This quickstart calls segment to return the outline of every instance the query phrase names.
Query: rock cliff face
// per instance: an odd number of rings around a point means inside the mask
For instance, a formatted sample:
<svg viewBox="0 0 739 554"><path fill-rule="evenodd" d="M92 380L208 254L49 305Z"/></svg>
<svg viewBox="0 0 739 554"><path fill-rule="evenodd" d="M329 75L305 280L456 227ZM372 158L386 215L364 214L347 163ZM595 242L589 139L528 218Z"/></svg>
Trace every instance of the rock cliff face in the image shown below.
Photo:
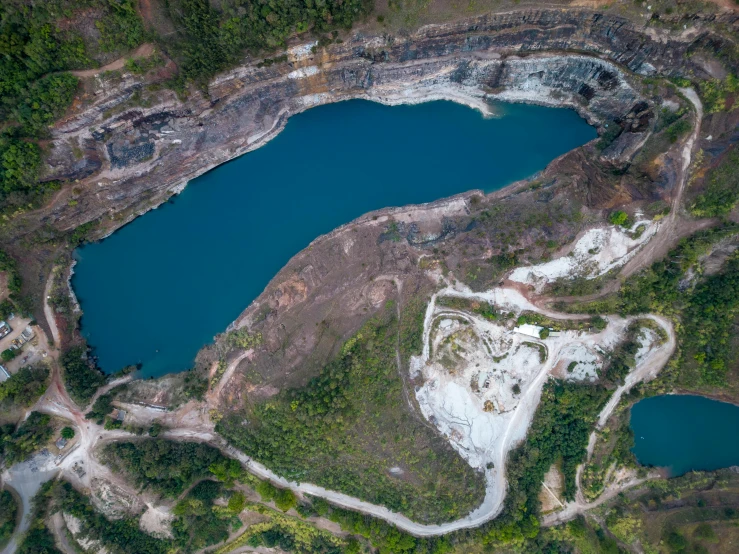
<svg viewBox="0 0 739 554"><path fill-rule="evenodd" d="M288 50L287 61L271 64L249 64L223 75L210 84L207 97L197 92L183 103L170 90L149 94L144 80L127 74L115 85L97 77L93 102L59 124L55 130L46 179L77 180L75 187L63 190L40 219L64 231L91 220L102 221L102 232L110 231L181 190L189 180L217 165L260 146L280 131L291 115L316 105L352 98L364 98L391 104L447 98L487 111L487 101L497 99L572 106L594 124L640 112L648 115L648 106L630 83L631 73L706 74L699 57L686 54L721 48L722 39L703 30L700 19L677 36L651 28L638 28L624 19L581 10L533 10L490 15L451 25L428 26L407 37L355 35L350 41L320 49L305 44ZM615 160L632 155L641 138L625 133L609 154ZM728 17L722 24L737 28L737 18ZM32 231L38 218L37 213L24 229Z"/></svg>

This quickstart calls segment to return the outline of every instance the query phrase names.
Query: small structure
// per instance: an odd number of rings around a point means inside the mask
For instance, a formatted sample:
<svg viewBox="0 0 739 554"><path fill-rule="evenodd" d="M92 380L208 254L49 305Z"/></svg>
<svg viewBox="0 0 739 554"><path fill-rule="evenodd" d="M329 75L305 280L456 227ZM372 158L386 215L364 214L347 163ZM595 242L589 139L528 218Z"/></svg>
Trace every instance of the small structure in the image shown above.
<svg viewBox="0 0 739 554"><path fill-rule="evenodd" d="M22 346L32 339L35 335L35 334L31 327L27 326L20 335L11 342L10 349L18 350L22 348Z"/></svg>
<svg viewBox="0 0 739 554"><path fill-rule="evenodd" d="M55 443L56 447L60 450L61 450L66 446L67 442L68 442L66 438L62 437L60 437Z"/></svg>
<svg viewBox="0 0 739 554"><path fill-rule="evenodd" d="M114 419L120 422L123 422L126 415L126 411L121 409L118 409L116 414Z"/></svg>
<svg viewBox="0 0 739 554"><path fill-rule="evenodd" d="M540 333L543 327L535 325L529 324L523 324L513 329L517 332L524 335L534 338L539 339L540 337Z"/></svg>
<svg viewBox="0 0 739 554"><path fill-rule="evenodd" d="M7 369L2 365L0 365L0 383L4 382L5 381L10 378L10 375Z"/></svg>
<svg viewBox="0 0 739 554"><path fill-rule="evenodd" d="M9 324L5 321L0 321L0 338L2 338L6 336L12 332L12 329Z"/></svg>
<svg viewBox="0 0 739 554"><path fill-rule="evenodd" d="M157 405L144 403L136 402L136 404L143 406L148 409L149 409L161 412L167 412L168 410L166 406Z"/></svg>

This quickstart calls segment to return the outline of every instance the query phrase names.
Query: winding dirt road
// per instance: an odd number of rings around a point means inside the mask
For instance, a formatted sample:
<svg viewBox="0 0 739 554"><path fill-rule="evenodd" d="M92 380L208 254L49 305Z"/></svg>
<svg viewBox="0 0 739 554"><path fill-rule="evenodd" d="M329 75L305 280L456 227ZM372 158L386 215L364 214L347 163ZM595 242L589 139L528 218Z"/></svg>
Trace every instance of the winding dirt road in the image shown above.
<svg viewBox="0 0 739 554"><path fill-rule="evenodd" d="M514 425L519 426L525 418L525 407L531 402L538 403L537 397L550 371L541 371L525 391L519 404L521 411L516 413L505 434L504 446L498 458L497 471L488 473L487 493L483 504L467 516L456 521L438 525L419 524L382 506L378 506L343 494L310 484L289 482L226 443L214 433L212 424L205 419L197 424L168 430L164 436L175 439L197 440L210 443L242 462L253 474L298 492L321 497L337 505L380 518L415 536L435 536L462 529L476 527L495 517L501 509L506 490L505 471L505 456L517 439ZM74 462L84 461L89 471L98 472L107 477L110 472L95 461L92 451L102 441L133 437L123 431L107 431L84 418L83 412L70 398L62 381L55 354L50 387L34 408L73 421L79 430L77 450L62 461L58 467L67 477L72 477L71 466ZM696 123L690 136L683 146L683 160L670 214L666 217L652 240L624 266L620 275L627 276L650 264L673 242L692 155L699 133L703 110L697 95L692 89L680 89L694 106ZM666 330L669 338L666 347L637 367L627 376L625 384L617 390L600 415L598 424L603 425L625 391L638 382L656 376L669 358L675 346L674 332L669 322L656 316L649 316ZM522 310L531 310L556 319L571 319L585 317L559 313L537 305L514 286L496 288L486 293L474 293L462 291L446 291L449 295L486 300L497 304L514 302ZM544 525L564 521L611 498L624 488L607 491L592 503L583 502L578 478L578 500L567 505L564 510L544 519ZM429 305L424 322L423 357L429 359L429 341L436 294ZM60 337L52 311L46 301L44 310L55 344L59 345ZM247 353L231 363L213 392L219 393L230 378L237 365ZM8 483L15 488L18 481L6 472ZM92 71L91 75L120 63L122 68L123 60L118 60L105 68ZM50 276L45 293L49 295L52 280ZM632 486L642 482L637 480L627 485ZM27 499L22 509L27 513ZM143 49L140 55L148 55ZM113 381L107 388L115 386ZM176 412L171 415L176 419Z"/></svg>
<svg viewBox="0 0 739 554"><path fill-rule="evenodd" d="M491 483L489 474L487 493L483 504L467 516L456 521L439 525L425 525L414 522L402 515L389 510L334 491L330 491L314 485L288 482L229 446L225 446L228 452L239 459L255 474L297 491L322 497L340 506L362 512L383 519L416 536L430 536L443 534L462 529L476 527L494 518L500 511L505 494L505 471L500 472L502 477ZM670 213L666 216L652 239L624 265L620 275L626 277L649 265L657 258L664 255L674 243L681 208L693 152L700 132L703 110L700 100L693 89L679 89L695 108L693 131L682 147L682 161ZM627 376L623 385L617 389L599 416L598 425L603 426L624 393L636 384L644 380L654 378L669 360L676 346L676 337L671 323L663 317L649 315L668 335L667 343L637 367ZM518 286L501 287L485 293L476 293L449 290L448 295L489 301L495 304L514 301L523 310L530 310L555 319L583 319L591 316L558 313L527 299ZM565 509L544 520L544 525L565 521L608 500L626 488L637 485L644 480L637 480L607 491L592 503L583 502L580 482L578 478L578 495L581 500L568 504ZM424 321L423 359L428 360L430 353L430 329L435 307L435 294L427 309ZM549 374L543 370L524 393L525 400L535 396ZM510 426L506 432L504 454L495 466L504 469L505 457L511 445ZM591 455L595 442L593 433L588 449ZM513 416L517 422L520 411ZM518 406L527 404L523 400Z"/></svg>

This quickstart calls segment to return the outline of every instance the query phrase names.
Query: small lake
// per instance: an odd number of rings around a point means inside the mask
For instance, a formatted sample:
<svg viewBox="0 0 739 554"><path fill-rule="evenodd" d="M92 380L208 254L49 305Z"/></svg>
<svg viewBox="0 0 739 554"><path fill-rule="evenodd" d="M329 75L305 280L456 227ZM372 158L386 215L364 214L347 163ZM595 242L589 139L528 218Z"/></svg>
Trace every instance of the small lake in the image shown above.
<svg viewBox="0 0 739 554"><path fill-rule="evenodd" d="M739 464L739 406L698 396L666 395L642 400L633 406L631 412L631 424L635 437L634 453L641 464L668 468L671 477L679 476L693 470L710 471Z"/></svg>
<svg viewBox="0 0 739 554"><path fill-rule="evenodd" d="M297 253L315 238L367 212L386 207L429 202L473 189L495 190L543 169L552 159L598 136L573 110L524 105L497 105L498 118L485 118L478 112L455 103L438 101L421 105L390 107L366 101L354 100L313 108L290 119L284 131L265 146L217 168L192 181L174 201L140 217L101 242L81 247L76 253L78 261L72 283L83 310L82 330L105 372L115 372L127 365L143 363L143 376L155 376L191 368L197 351L221 332L261 293L272 277Z"/></svg>

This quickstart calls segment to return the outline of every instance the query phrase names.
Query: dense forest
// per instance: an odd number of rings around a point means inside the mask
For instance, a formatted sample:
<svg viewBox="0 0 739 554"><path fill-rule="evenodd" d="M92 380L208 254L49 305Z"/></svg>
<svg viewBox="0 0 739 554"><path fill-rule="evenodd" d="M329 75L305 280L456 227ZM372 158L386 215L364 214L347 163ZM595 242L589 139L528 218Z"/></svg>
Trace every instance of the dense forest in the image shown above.
<svg viewBox="0 0 739 554"><path fill-rule="evenodd" d="M244 525L238 515L245 510L259 514L259 523L253 524L230 545L222 549L229 552L240 545L257 546L279 546L285 551L318 554L340 554L353 551L340 548L344 541L294 516L288 516L267 506L249 503L242 489L244 485L261 492L270 491L264 501L274 500L287 495L292 499L289 507L296 507L296 497L288 490L278 489L265 481L261 481L249 474L238 461L218 455L219 459L211 464L208 472L188 480L188 486L198 480L173 507L172 538L153 537L140 529L138 517L127 516L121 519L110 520L93 506L88 497L75 490L68 482L58 481L49 487L45 497L51 500L48 514L59 509L80 519L80 527L74 538L98 541L110 554L151 554L192 553L227 540L231 533L240 530ZM154 462L146 466L149 475L142 478L161 490L161 480L157 477L165 463L176 464L183 461L178 456L197 455L203 451L179 448L180 443L169 443L172 448L167 447L153 455ZM135 443L141 445L165 442L149 440ZM152 451L143 446L142 453Z"/></svg>
<svg viewBox="0 0 739 554"><path fill-rule="evenodd" d="M25 367L21 369L4 382L0 383L0 408L8 409L10 404L21 407L26 407L32 405L46 390L49 373L48 367L40 367Z"/></svg>
<svg viewBox="0 0 739 554"><path fill-rule="evenodd" d="M173 514L178 517L173 523L172 527L175 540L182 545L188 551L196 551L210 545L222 542L228 538L231 525L240 526L240 522L234 513L226 507L222 509L214 509L214 501L225 494L223 485L217 481L205 480L194 486L184 499L179 502L173 509ZM242 508L234 511L238 514L244 508L244 501L234 508Z"/></svg>
<svg viewBox="0 0 739 554"><path fill-rule="evenodd" d="M139 521L134 518L128 518L109 520L94 508L90 502L89 498L79 493L67 481L57 485L54 492L57 507L79 519L81 523L79 532L81 536L100 541L107 551L113 554L129 554L134 552L144 554L167 554L173 551L168 541L153 537L139 529Z"/></svg>
<svg viewBox="0 0 739 554"><path fill-rule="evenodd" d="M712 168L705 177L704 191L696 197L690 208L691 212L698 217L726 217L735 207L739 199L739 147L733 146L716 167Z"/></svg>
<svg viewBox="0 0 739 554"><path fill-rule="evenodd" d="M160 439L148 439L131 442L117 442L106 445L104 453L107 463L120 472L129 475L137 485L144 488L149 487L155 491L171 497L176 496L197 480L212 476L209 467L226 459L218 450L205 444L192 442L177 442Z"/></svg>
<svg viewBox="0 0 739 554"><path fill-rule="evenodd" d="M248 413L230 413L217 426L217 431L243 451L285 477L318 484L401 512L418 521L436 521L453 520L466 514L480 503L483 495L482 476L472 468L429 428L416 420L407 410L397 366L396 349L399 338L403 356L419 347L422 325L423 303L403 311L400 329L395 304L390 301L383 314L370 321L353 337L345 343L339 356L328 364L303 388L284 391L267 401L254 405ZM388 474L387 469L394 466L403 467L408 478L400 480Z"/></svg>
<svg viewBox="0 0 739 554"><path fill-rule="evenodd" d="M11 314L30 315L32 310L33 302L29 297L21 295L22 279L18 270L18 266L16 260L0 249L0 271L5 273L7 281L7 285L9 296L0 302L0 319L5 320L9 318ZM3 203L0 197L0 205Z"/></svg>
<svg viewBox="0 0 739 554"><path fill-rule="evenodd" d="M16 430L13 424L0 426L0 461L4 460L7 466L26 460L41 447L48 443L52 436L54 430L50 424L51 416L34 411L23 421L19 425Z"/></svg>
<svg viewBox="0 0 739 554"><path fill-rule="evenodd" d="M538 515L540 510L538 496L544 476L553 464L558 463L564 476L564 499L573 500L576 490L575 474L577 466L584 461L588 439L599 413L611 393L604 388L596 385L585 385L556 380L550 380L545 384L540 402L524 443L510 453L507 464L508 488L503 514L481 530L487 543L521 543L528 539L535 539L539 533Z"/></svg>
<svg viewBox="0 0 739 554"><path fill-rule="evenodd" d="M42 142L49 134L48 127L66 113L79 87L79 79L67 71L99 66L102 60L129 52L145 41L155 42L180 64L180 75L169 84L182 92L189 80L203 81L240 61L247 50L255 53L283 47L288 37L309 31L319 35L338 28L350 28L353 22L369 13L372 7L371 0L325 0L317 3L292 0L277 2L254 2L250 0L233 0L211 4L208 0L169 0L166 4L167 17L177 31L160 35L153 28L147 31L137 9L137 0L48 0L33 3L22 0L6 0L0 6L0 208L13 208L26 203L40 204L49 193L59 188L60 182L42 182ZM87 26L87 15L93 15L94 26Z"/></svg>
<svg viewBox="0 0 739 554"><path fill-rule="evenodd" d="M357 19L369 13L374 4L369 0L325 0L321 2L307 2L300 0L283 0L279 2L255 2L251 0L231 0L221 3L222 10L216 10L208 0L169 0L169 14L179 32L176 38L169 43L169 48L176 57L182 59L183 77L190 79L201 79L210 77L217 72L237 63L247 50L253 52L268 51L284 46L287 38L310 30L317 34L325 33L333 29L350 28Z"/></svg>
<svg viewBox="0 0 739 554"><path fill-rule="evenodd" d="M90 411L85 414L85 418L91 420L95 420L98 425L103 425L106 416L114 410L113 401L117 394L121 393L125 388L126 384L114 387L108 391L108 392L97 397Z"/></svg>
<svg viewBox="0 0 739 554"><path fill-rule="evenodd" d="M589 435L600 412L610 393L604 387L569 383L552 379L544 386L541 402L534 416L526 442L511 452L507 464L509 486L503 513L494 520L478 528L455 532L440 537L416 538L381 520L331 505L322 499L311 497L309 504L301 504L296 508L303 517L322 516L339 523L345 531L367 538L379 552L403 554L446 554L452 552L479 552L481 543L488 552L506 551L548 553L571 552L568 544L540 527L538 518L540 510L538 497L544 475L553 464L558 464L565 476L565 498L574 498L576 466L584 460ZM361 552L357 544L355 552Z"/></svg>
<svg viewBox="0 0 739 554"><path fill-rule="evenodd" d="M12 494L7 490L0 490L0 548L9 540L15 528L18 507Z"/></svg>
<svg viewBox="0 0 739 554"><path fill-rule="evenodd" d="M106 377L96 368L92 367L88 355L87 349L83 346L76 346L64 352L60 359L63 370L63 375L66 387L73 400L80 406L86 406L93 396L97 389L105 383Z"/></svg>
<svg viewBox="0 0 739 554"><path fill-rule="evenodd" d="M12 205L41 200L46 192L59 188L57 183L40 184L42 151L39 141L48 135L48 126L62 116L70 105L77 91L78 79L64 70L94 67L98 63L92 58L99 52L119 52L137 46L144 38L143 24L135 10L134 0L49 0L31 3L21 0L7 0L0 4L0 133L0 205ZM83 10L91 10L97 15L94 32L68 23Z"/></svg>

